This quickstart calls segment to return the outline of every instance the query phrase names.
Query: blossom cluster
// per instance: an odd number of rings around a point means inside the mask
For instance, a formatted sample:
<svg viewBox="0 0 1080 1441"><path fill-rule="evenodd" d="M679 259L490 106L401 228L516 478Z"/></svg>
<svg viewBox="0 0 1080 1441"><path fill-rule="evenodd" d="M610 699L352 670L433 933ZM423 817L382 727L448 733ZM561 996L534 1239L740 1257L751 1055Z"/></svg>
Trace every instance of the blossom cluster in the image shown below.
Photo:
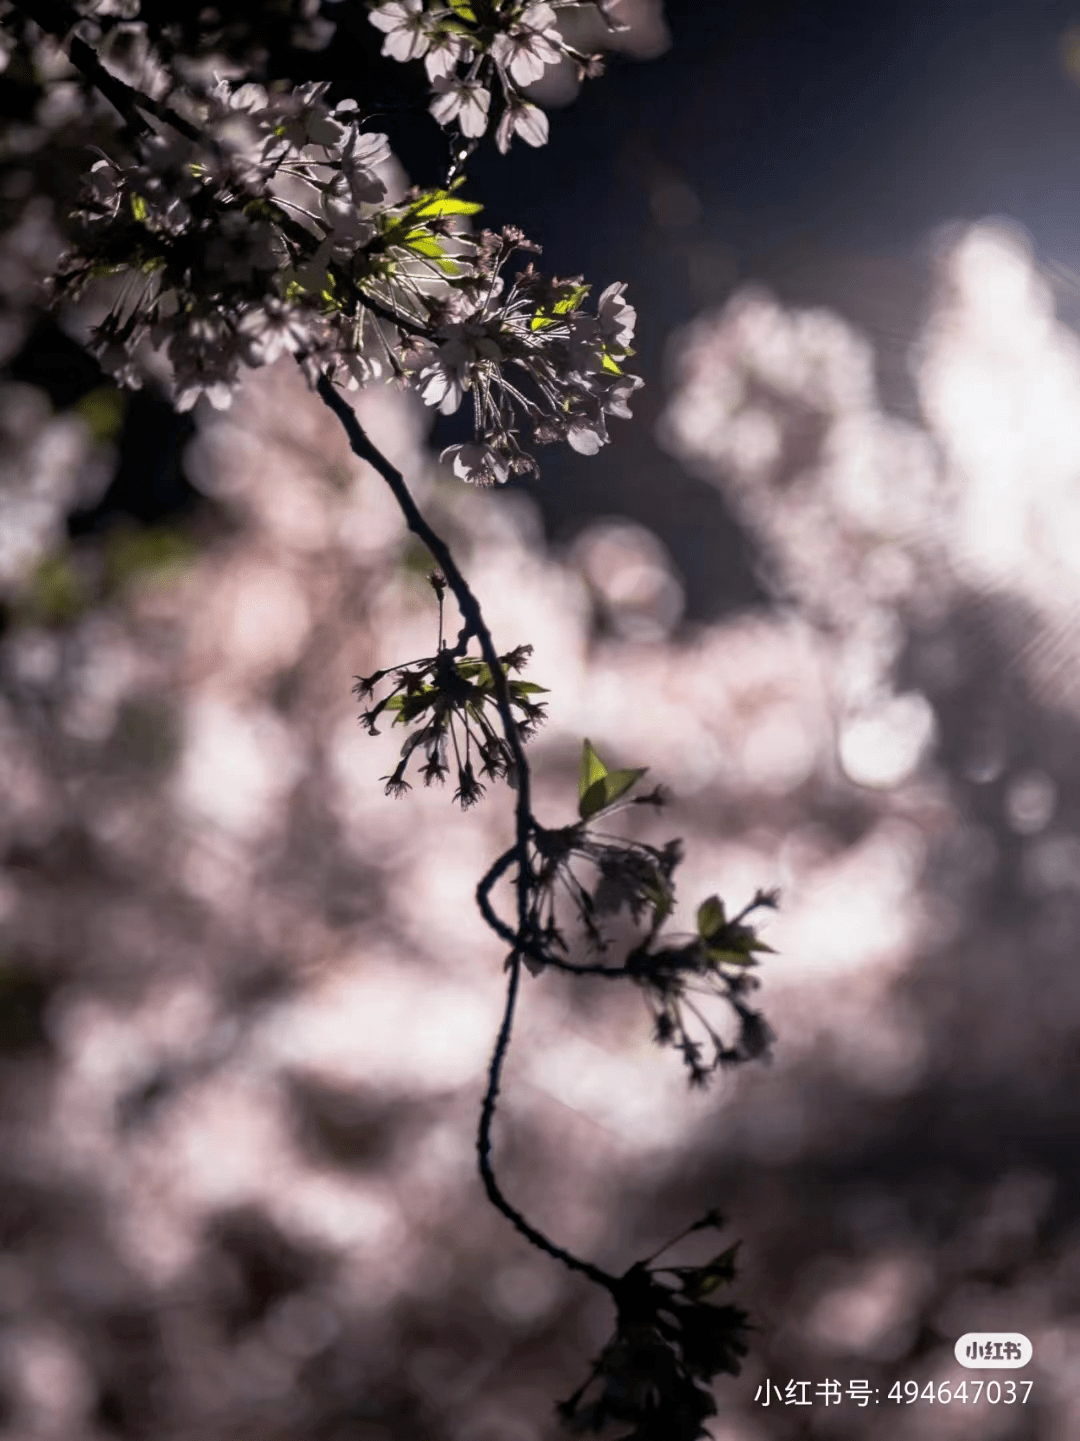
<svg viewBox="0 0 1080 1441"><path fill-rule="evenodd" d="M548 67L567 60L574 64L581 78L602 73L600 56L580 52L568 42L556 25L556 9L583 9L577 0L553 4L543 0L409 0L378 0L370 6L370 22L386 33L382 53L402 62L422 59L434 94L430 109L440 126L454 126L466 140L477 140L490 126L493 93L499 90L501 113L495 132L496 146L506 154L515 135L536 148L548 140L547 115L523 93L542 77ZM612 30L627 28L613 15L611 0L600 0L594 5Z"/></svg>
<svg viewBox="0 0 1080 1441"><path fill-rule="evenodd" d="M630 418L629 398L644 382L622 368L631 351L636 312L625 299L625 284L612 284L601 293L593 313L584 309L590 288L580 280L544 277L531 262L506 286L500 273L511 253L527 244L518 231L504 230L500 235L484 232L475 253L473 276L456 287L448 301L432 309L434 340L415 350L415 382L424 401L447 415L457 410L468 392L472 399L475 440L450 447L442 453L460 479L485 484L505 481L512 472L534 469L535 463L519 439L522 422L529 424L534 444L565 440L579 453L592 455L608 440L606 417Z"/></svg>
<svg viewBox="0 0 1080 1441"><path fill-rule="evenodd" d="M449 415L471 394L476 437L445 454L462 479L488 484L535 465L519 438L526 423L536 444L560 439L589 455L607 441L606 416L629 417L628 399L642 381L624 371L636 318L620 284L607 287L592 314L584 306L590 289L579 280L546 279L530 263L508 286L502 273L511 254L535 248L516 230L470 236L461 227L481 206L461 198L456 188L418 192L391 203L383 175L391 154L387 136L364 130L355 99L330 104L325 83L280 90L219 80L198 93L188 91L184 122L137 138L131 159L101 158L92 168L78 221L78 247L56 276L59 295L76 295L91 277L114 274L121 278L112 306L92 337L97 355L122 384L137 385L145 368L162 368L178 409L190 408L204 393L216 407L228 406L244 365L262 366L288 351L298 357L313 382L323 372L349 388L390 377L416 387L426 403Z"/></svg>
<svg viewBox="0 0 1080 1441"><path fill-rule="evenodd" d="M365 318L322 303L333 257L352 253L375 235L374 208L387 192L378 168L390 157L386 136L364 132L355 117L355 100L329 107L324 84L270 93L260 85L217 82L189 100L193 133L154 131L135 140L132 160L103 157L90 170L88 188L77 216L79 245L56 276L59 294L78 294L90 278L112 274L123 277L112 306L94 333L93 347L121 383L138 386L152 350L162 352L176 407L189 409L203 393L218 407L228 406L244 365L265 365L285 351L309 357L347 349L362 380L378 374L378 365L366 360Z"/></svg>

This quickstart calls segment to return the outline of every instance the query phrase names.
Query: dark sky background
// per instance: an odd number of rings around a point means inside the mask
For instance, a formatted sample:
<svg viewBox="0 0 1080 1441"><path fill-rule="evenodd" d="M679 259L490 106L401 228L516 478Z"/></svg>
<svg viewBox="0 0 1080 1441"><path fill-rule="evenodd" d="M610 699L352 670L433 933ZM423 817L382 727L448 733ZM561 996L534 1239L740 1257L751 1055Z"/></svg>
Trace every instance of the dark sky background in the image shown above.
<svg viewBox="0 0 1080 1441"><path fill-rule="evenodd" d="M593 514L625 513L655 529L672 549L688 588L688 617L704 619L761 599L745 537L739 538L714 488L687 476L651 440L663 398L663 354L671 331L748 280L766 284L786 303L834 307L874 341L885 407L918 417L906 358L925 309L933 234L948 223L1007 215L1027 228L1041 256L1080 272L1080 89L1065 65L1063 38L1080 17L1075 4L1034 0L910 0L893 7L833 0L737 0L719 4L672 0L665 8L674 43L665 55L650 62L617 61L569 107L552 113L552 141L540 151L517 148L508 162L486 146L472 164L471 189L487 203L487 223L516 222L544 246L544 267L562 274L582 272L598 286L625 279L639 311L638 365L649 386L636 397L634 424L614 423L612 447L592 459L547 452L541 480L528 486L541 503L551 541L563 543ZM700 203L666 208L657 192L664 185L687 185Z"/></svg>

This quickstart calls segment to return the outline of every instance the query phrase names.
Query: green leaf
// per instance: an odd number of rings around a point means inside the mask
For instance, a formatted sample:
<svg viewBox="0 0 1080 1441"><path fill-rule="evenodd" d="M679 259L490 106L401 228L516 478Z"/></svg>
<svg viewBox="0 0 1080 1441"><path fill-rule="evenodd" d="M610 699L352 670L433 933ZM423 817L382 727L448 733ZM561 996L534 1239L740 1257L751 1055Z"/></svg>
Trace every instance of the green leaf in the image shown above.
<svg viewBox="0 0 1080 1441"><path fill-rule="evenodd" d="M136 193L130 194L130 207L135 220L141 223L145 221L148 213L148 208L144 198Z"/></svg>
<svg viewBox="0 0 1080 1441"><path fill-rule="evenodd" d="M615 803L646 773L647 768L613 770L598 779L589 786L580 799L579 806L579 814L582 820L587 820Z"/></svg>
<svg viewBox="0 0 1080 1441"><path fill-rule="evenodd" d="M697 914L697 930L702 939L709 940L721 930L726 923L726 915L724 906L722 901L716 894L706 899L699 907Z"/></svg>
<svg viewBox="0 0 1080 1441"><path fill-rule="evenodd" d="M587 284L583 284L575 289L568 295L556 302L553 308L553 313L557 315L566 314L576 309L589 293L591 286Z"/></svg>
<svg viewBox="0 0 1080 1441"><path fill-rule="evenodd" d="M444 249L441 243L426 227L420 226L410 230L397 243L419 255L432 258L441 258L444 254Z"/></svg>
<svg viewBox="0 0 1080 1441"><path fill-rule="evenodd" d="M418 218L428 219L450 215L473 215L482 211L483 207L481 203L459 199L444 191L436 191L425 197L410 209L410 214Z"/></svg>
<svg viewBox="0 0 1080 1441"><path fill-rule="evenodd" d="M468 0L448 0L449 8L460 18L473 24L477 24L477 18L474 10Z"/></svg>
<svg viewBox="0 0 1080 1441"><path fill-rule="evenodd" d="M735 1262L740 1243L737 1242L704 1266L692 1268L678 1268L677 1273L680 1277L684 1294L694 1300L702 1300L724 1284L730 1283L734 1279L736 1272Z"/></svg>
<svg viewBox="0 0 1080 1441"><path fill-rule="evenodd" d="M477 660L459 662L458 673L461 678L469 680L480 690L486 690L493 689L493 680L490 668L486 662Z"/></svg>
<svg viewBox="0 0 1080 1441"><path fill-rule="evenodd" d="M549 312L542 308L533 315L530 321L530 331L536 331L557 324L557 317L566 315L576 310L591 288L589 285L581 285L554 303Z"/></svg>
<svg viewBox="0 0 1080 1441"><path fill-rule="evenodd" d="M591 786L608 774L607 766L602 762L589 741L586 737L583 744L583 750L579 784L579 800L583 800L585 795Z"/></svg>
<svg viewBox="0 0 1080 1441"><path fill-rule="evenodd" d="M602 368L606 371L621 376L624 372L609 353L605 351L602 357Z"/></svg>
<svg viewBox="0 0 1080 1441"><path fill-rule="evenodd" d="M510 683L510 688L513 694L526 694L549 693L549 689L533 682L514 681Z"/></svg>
<svg viewBox="0 0 1080 1441"><path fill-rule="evenodd" d="M709 960L715 965L721 965L725 964L749 967L757 964L755 958L749 953L742 951L708 947L707 954Z"/></svg>

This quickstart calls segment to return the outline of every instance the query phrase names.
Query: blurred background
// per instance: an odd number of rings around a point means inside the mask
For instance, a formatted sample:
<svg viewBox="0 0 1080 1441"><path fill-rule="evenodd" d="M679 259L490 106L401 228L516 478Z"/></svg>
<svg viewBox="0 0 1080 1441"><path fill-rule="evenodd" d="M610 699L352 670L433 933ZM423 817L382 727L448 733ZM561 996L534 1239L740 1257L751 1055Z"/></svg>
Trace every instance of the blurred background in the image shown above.
<svg viewBox="0 0 1080 1441"><path fill-rule="evenodd" d="M719 1386L715 1441L794 1437L1064 1441L1080 1433L1080 972L1080 389L1078 201L1080 12L1065 4L667 3L640 2L623 52L575 99L567 77L547 78L553 140L545 150L478 155L472 185L490 224L521 223L555 273L631 282L646 389L598 458L551 453L538 482L478 494L451 481L433 458L453 429L388 391L362 397L362 417L459 553L501 645L535 644L528 676L551 688L549 721L533 744L540 818L567 821L583 734L615 765L648 765L676 802L638 833L686 839L678 922L714 889L738 907L760 886L782 887L760 996L778 1037L775 1060L688 1095L677 1059L652 1047L644 1008L595 984L529 981L496 1131L496 1158L507 1194L557 1239L617 1271L717 1205L744 1246L734 1295L757 1327L743 1375ZM611 1325L604 1299L533 1251L486 1204L474 1172L475 1117L502 998L501 952L470 908L474 882L511 833L505 792L463 817L443 792L383 797L398 743L359 730L352 677L431 651L436 625L426 568L376 476L357 462L288 364L254 374L231 410L178 417L151 390L120 396L81 349L85 317L45 318L34 288L60 247L65 199L85 164L86 118L61 85L47 102L16 48L1 78L0 326L0 1433L24 1441L555 1441L551 1402L574 1391ZM1023 1331L1035 1343L1027 1405L889 1402L893 1383L959 1381L953 1342L977 1330ZM338 5L334 46L303 45L259 16L271 73L375 62L380 37ZM440 139L421 120L395 138L406 171L428 181ZM828 1402L824 1381L868 1381L878 1400ZM754 1400L791 1380L808 1382L809 1406Z"/></svg>

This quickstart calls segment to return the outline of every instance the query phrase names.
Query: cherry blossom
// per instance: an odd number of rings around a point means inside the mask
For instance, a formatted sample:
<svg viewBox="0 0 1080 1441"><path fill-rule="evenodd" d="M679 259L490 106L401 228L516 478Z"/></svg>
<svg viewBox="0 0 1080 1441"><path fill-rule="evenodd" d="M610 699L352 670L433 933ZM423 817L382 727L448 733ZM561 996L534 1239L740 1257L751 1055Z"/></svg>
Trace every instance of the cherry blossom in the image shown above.
<svg viewBox="0 0 1080 1441"><path fill-rule="evenodd" d="M371 24L386 32L382 53L402 62L424 57L429 45L428 18L424 11L423 0L390 0L371 11L369 17Z"/></svg>
<svg viewBox="0 0 1080 1441"><path fill-rule="evenodd" d="M540 79L547 66L558 63L562 55L561 39L554 29L555 14L549 4L530 4L516 25L510 31L496 35L490 50L498 66L509 73L511 79L517 86L526 86Z"/></svg>
<svg viewBox="0 0 1080 1441"><path fill-rule="evenodd" d="M514 134L519 135L529 146L538 147L548 143L549 126L546 114L537 106L527 102L516 101L507 105L497 127L495 139L497 147L503 155L508 152Z"/></svg>
<svg viewBox="0 0 1080 1441"><path fill-rule="evenodd" d="M478 82L439 76L432 82L436 97L430 105L430 111L438 123L445 126L455 121L465 137L474 138L483 135L487 128L491 96L489 91Z"/></svg>

